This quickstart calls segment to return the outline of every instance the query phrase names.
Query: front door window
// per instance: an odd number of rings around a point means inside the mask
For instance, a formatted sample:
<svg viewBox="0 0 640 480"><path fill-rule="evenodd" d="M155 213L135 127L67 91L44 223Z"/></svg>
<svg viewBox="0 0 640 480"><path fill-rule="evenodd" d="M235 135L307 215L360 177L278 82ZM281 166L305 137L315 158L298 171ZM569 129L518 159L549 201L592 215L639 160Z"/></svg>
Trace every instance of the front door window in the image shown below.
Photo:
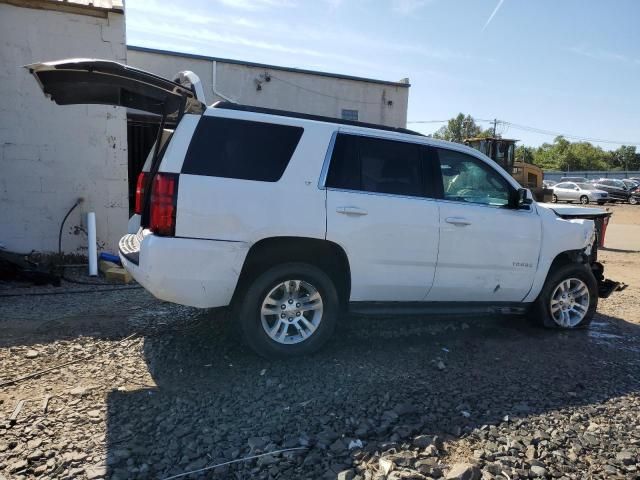
<svg viewBox="0 0 640 480"><path fill-rule="evenodd" d="M507 182L502 176L479 159L460 152L444 149L438 149L438 153L443 181L443 195L445 200L457 201L501 207L509 204L510 187Z"/></svg>

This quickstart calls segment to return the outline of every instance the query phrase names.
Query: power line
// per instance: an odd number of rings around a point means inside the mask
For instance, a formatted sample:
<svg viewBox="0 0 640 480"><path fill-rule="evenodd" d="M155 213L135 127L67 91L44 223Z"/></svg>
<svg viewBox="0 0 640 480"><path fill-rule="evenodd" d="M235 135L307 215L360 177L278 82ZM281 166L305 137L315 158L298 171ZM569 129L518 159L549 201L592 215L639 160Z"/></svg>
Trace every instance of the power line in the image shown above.
<svg viewBox="0 0 640 480"><path fill-rule="evenodd" d="M411 124L420 124L441 123L445 123L449 122L450 118L446 120L423 120L409 121L406 123ZM472 118L474 121L479 122L492 122L495 120L484 119Z"/></svg>
<svg viewBox="0 0 640 480"><path fill-rule="evenodd" d="M353 99L346 98L333 95L299 85L299 84L289 81L269 73L269 77L299 89L305 91L324 97L342 101L347 102L363 104L376 105L381 105L383 101L382 100L376 101L369 101Z"/></svg>
<svg viewBox="0 0 640 480"><path fill-rule="evenodd" d="M606 139L576 135L558 132L517 124L510 122L502 121L500 122L513 128L544 135L557 136L578 140L591 142L621 145L633 145L640 146L640 142L628 141L622 141Z"/></svg>
<svg viewBox="0 0 640 480"><path fill-rule="evenodd" d="M598 143L634 146L640 146L640 142L632 141L622 141L606 139L563 133L515 123L502 120L494 120L473 118L474 121L479 122L487 122L499 124L516 129L539 134L552 136L556 137L561 136L570 139ZM418 121L407 121L408 124L445 123L449 120L420 120Z"/></svg>
<svg viewBox="0 0 640 480"><path fill-rule="evenodd" d="M425 120L421 121L409 121L406 123L411 124L422 124L441 123L446 123L450 120Z"/></svg>

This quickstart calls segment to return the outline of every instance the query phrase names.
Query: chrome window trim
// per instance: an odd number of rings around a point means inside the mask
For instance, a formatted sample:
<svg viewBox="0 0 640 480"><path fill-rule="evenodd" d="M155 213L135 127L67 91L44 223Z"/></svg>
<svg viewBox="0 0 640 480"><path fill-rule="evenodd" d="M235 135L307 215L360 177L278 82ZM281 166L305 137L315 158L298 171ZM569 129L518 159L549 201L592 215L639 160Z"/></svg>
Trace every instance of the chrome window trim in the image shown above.
<svg viewBox="0 0 640 480"><path fill-rule="evenodd" d="M350 193L360 194L381 196L386 197L401 198L406 199L419 200L438 201L439 199L433 197L421 196L416 196L396 194L387 193L375 192L360 190L345 189L330 187L324 188L328 191L333 191L337 192Z"/></svg>
<svg viewBox="0 0 640 480"><path fill-rule="evenodd" d="M534 211L529 204L521 208L511 208L507 205L494 205L478 203L452 200L442 199L435 199L436 201L446 203L469 206L475 206L496 209L508 211L516 211L514 212L522 211L529 212Z"/></svg>
<svg viewBox="0 0 640 480"><path fill-rule="evenodd" d="M529 206L519 209L509 208L506 206L490 205L486 204L448 200L433 197L421 196L414 196L395 194L375 192L347 189L343 189L331 187L326 187L326 191L333 191L337 192L359 194L379 196L413 200L423 200L434 202L451 203L451 204L471 206L481 207L502 210L520 212L518 211L531 213L534 210Z"/></svg>

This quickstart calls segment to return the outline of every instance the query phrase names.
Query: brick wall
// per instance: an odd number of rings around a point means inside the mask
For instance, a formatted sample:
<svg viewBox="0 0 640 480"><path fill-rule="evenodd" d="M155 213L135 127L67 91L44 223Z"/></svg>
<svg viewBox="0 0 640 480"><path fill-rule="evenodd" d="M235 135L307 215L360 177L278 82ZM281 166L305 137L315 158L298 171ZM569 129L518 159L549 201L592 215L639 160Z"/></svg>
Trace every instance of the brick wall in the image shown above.
<svg viewBox="0 0 640 480"><path fill-rule="evenodd" d="M33 77L21 66L34 62L76 57L112 59L126 64L125 28L124 15L111 12L104 18L55 11L24 8L0 3L0 133L0 245L12 251L56 251L59 226L66 212L81 195L86 201L73 212L67 221L62 241L64 251L70 253L86 253L86 211L96 211L98 242L101 248L113 251L120 236L125 233L128 219L126 114L123 108L93 105L59 106L44 96Z"/></svg>

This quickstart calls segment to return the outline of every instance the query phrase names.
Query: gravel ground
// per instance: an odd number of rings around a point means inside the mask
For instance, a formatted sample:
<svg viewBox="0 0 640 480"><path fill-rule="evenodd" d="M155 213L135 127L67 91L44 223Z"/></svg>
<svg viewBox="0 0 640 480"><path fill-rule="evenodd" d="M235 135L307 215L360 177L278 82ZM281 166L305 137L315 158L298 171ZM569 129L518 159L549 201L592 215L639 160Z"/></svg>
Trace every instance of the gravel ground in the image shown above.
<svg viewBox="0 0 640 480"><path fill-rule="evenodd" d="M640 323L637 319L638 291L634 285L604 302L591 330L562 333L540 330L515 317L374 319L353 317L343 319L332 345L313 356L290 361L266 361L255 356L237 340L232 318L159 302L140 289L46 296L0 297L0 384L28 374L58 367L33 378L0 387L0 478L161 478L283 449L297 449L208 469L200 478L364 479L483 478L640 478L640 369ZM631 252L602 252L609 271L621 275L638 259ZM19 291L62 291L33 287ZM78 285L64 288L92 290Z"/></svg>

